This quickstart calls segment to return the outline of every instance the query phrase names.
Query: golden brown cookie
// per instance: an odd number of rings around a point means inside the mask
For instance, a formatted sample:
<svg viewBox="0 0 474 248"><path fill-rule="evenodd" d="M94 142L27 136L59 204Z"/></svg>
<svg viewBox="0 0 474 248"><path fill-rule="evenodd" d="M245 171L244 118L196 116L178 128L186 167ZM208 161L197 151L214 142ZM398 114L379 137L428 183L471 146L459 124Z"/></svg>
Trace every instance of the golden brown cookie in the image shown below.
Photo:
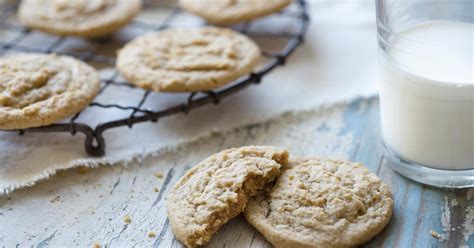
<svg viewBox="0 0 474 248"><path fill-rule="evenodd" d="M248 203L244 213L247 220L264 235L266 239L276 247L294 248L333 247L352 247L360 245L371 239L381 231L388 223L392 215L393 201L389 187L360 163L353 163L345 161L321 159L306 159L290 162L290 165L283 168L273 187L267 191L263 191Z"/></svg>
<svg viewBox="0 0 474 248"><path fill-rule="evenodd" d="M53 34L67 36L77 36L89 38L102 37L112 33L123 27L133 19L141 10L141 0L22 0L18 12L19 19L25 26Z"/></svg>
<svg viewBox="0 0 474 248"><path fill-rule="evenodd" d="M218 25L226 25L249 21L261 17L277 12L289 5L293 1L289 0L180 0L180 6L186 10L202 17L211 23Z"/></svg>
<svg viewBox="0 0 474 248"><path fill-rule="evenodd" d="M0 130L21 129L48 125L75 114L88 106L99 90L100 86L99 74L90 66L73 58L65 56L38 54L19 54L0 58Z"/></svg>
<svg viewBox="0 0 474 248"><path fill-rule="evenodd" d="M174 92L189 92L210 90L231 82L253 71L261 57L261 52L256 44L246 36L228 29L209 27L188 29L172 29L156 33L147 34L136 39L127 44L118 54L117 67L123 77L133 84L148 90Z"/></svg>
<svg viewBox="0 0 474 248"><path fill-rule="evenodd" d="M281 165L287 163L288 153L285 149L263 146L250 146L231 149L223 151L206 159L190 170L183 176L170 192L167 205L168 215L172 230L176 237L188 247L194 247L206 244L222 225L243 211L249 197L253 196L269 182L273 181L279 173Z"/></svg>

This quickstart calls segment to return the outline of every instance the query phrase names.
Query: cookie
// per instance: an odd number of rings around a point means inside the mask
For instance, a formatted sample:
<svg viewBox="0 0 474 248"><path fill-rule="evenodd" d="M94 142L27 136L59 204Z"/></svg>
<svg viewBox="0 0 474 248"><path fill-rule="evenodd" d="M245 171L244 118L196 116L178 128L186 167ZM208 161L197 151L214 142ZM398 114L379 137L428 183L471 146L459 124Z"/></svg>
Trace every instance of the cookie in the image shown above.
<svg viewBox="0 0 474 248"><path fill-rule="evenodd" d="M78 36L88 38L94 38L106 36L116 31L124 26L132 20L141 10L141 0L22 0L18 12L19 20L26 26L33 29L37 29L49 33L64 36Z"/></svg>
<svg viewBox="0 0 474 248"><path fill-rule="evenodd" d="M379 233L388 223L392 215L393 201L389 187L360 163L354 163L336 160L313 159L291 161L289 166L284 167L274 185L269 191L264 191L249 201L244 213L246 219L259 231L264 235L266 239L276 247L283 247L287 248L296 247L351 247L363 244Z"/></svg>
<svg viewBox="0 0 474 248"><path fill-rule="evenodd" d="M242 212L249 198L254 195L269 182L273 180L279 173L281 165L287 163L288 153L285 149L262 146L250 146L225 150L206 159L190 170L183 176L170 192L167 205L169 221L173 232L180 241L188 247L194 247L206 244L222 225Z"/></svg>
<svg viewBox="0 0 474 248"><path fill-rule="evenodd" d="M117 67L123 77L133 84L148 90L170 92L190 92L211 90L233 81L253 71L258 64L261 57L261 52L258 46L249 38L241 34L228 29L209 27L188 29L171 29L160 32L147 34L136 39L127 44L118 54Z"/></svg>
<svg viewBox="0 0 474 248"><path fill-rule="evenodd" d="M186 10L202 17L211 23L218 25L228 25L248 21L274 13L281 10L287 6L293 1L289 0L216 0L202 0L198 1L194 0L180 0L180 6Z"/></svg>
<svg viewBox="0 0 474 248"><path fill-rule="evenodd" d="M38 54L18 54L0 58L0 129L6 130L17 129L22 129L47 125L56 122L79 112L91 102L99 90L100 86L99 74L90 66L73 58L65 56Z"/></svg>

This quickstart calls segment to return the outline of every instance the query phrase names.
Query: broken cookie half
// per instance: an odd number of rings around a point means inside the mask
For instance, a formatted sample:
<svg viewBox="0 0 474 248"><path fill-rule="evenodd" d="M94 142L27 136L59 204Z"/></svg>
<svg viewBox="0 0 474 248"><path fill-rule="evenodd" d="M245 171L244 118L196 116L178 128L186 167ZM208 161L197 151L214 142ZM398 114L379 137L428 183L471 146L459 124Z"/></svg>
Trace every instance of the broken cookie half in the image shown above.
<svg viewBox="0 0 474 248"><path fill-rule="evenodd" d="M186 173L178 182L170 192L167 205L169 219L173 232L180 241L188 247L196 247L208 243L214 234L218 231L220 227L243 211L250 197L254 196L268 183L274 181L279 174L281 166L288 163L288 153L285 149L267 146L248 146L226 150L211 156L200 163Z"/></svg>

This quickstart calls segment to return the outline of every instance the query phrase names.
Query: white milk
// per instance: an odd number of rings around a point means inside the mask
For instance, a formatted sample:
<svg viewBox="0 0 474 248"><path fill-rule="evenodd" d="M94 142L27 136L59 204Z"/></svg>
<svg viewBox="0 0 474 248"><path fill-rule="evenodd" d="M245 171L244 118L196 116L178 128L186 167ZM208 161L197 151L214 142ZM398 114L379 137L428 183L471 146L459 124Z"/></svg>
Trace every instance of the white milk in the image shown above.
<svg viewBox="0 0 474 248"><path fill-rule="evenodd" d="M431 21L415 25L399 33L392 41L387 54L380 52L379 60L381 77L379 86L380 90L382 130L385 143L403 158L427 166L442 169L458 170L463 169L474 169L474 69L473 65L474 57L474 25L466 23L441 21Z"/></svg>

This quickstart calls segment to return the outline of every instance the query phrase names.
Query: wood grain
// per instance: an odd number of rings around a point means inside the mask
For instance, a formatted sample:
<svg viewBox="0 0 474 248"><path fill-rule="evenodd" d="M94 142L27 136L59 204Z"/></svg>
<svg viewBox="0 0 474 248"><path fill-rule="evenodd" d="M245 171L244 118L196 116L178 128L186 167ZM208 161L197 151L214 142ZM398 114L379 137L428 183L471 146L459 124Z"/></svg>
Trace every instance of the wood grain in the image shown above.
<svg viewBox="0 0 474 248"><path fill-rule="evenodd" d="M172 234L166 215L165 199L170 188L186 171L202 159L225 148L251 144L266 144L290 147L293 153L346 158L365 163L369 169L381 176L391 186L395 200L395 213L388 227L365 247L474 247L474 240L466 229L471 223L466 223L466 210L473 206L473 200L468 200L469 190L442 190L413 183L390 170L383 156L380 144L380 133L378 107L378 100L374 98L367 100L359 100L347 105L341 105L325 109L297 114L286 114L268 122L227 131L196 142L181 146L176 149L163 152L160 156L135 162L125 166L109 166L91 169L85 174L78 171L66 171L34 187L21 190L0 199L0 247L90 247L95 242L107 247L182 247ZM223 227L207 247L271 247L259 233L245 222L242 216L238 216ZM431 229L447 237L442 243L430 235ZM130 215L131 223L127 224L124 220L125 215ZM156 237L148 237L148 231L156 232ZM153 175L157 172L163 174L163 179ZM161 189L155 193L154 187Z"/></svg>

